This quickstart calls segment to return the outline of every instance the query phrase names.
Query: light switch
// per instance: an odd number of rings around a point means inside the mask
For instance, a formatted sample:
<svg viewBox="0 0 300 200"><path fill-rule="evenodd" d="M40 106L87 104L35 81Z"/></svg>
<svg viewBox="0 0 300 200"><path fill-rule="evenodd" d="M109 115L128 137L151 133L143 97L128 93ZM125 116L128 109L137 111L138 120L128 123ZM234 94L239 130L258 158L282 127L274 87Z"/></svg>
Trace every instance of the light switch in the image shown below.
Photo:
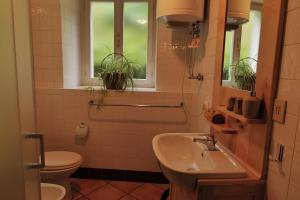
<svg viewBox="0 0 300 200"><path fill-rule="evenodd" d="M276 99L275 100L274 105L273 116L273 120L280 123L284 123L285 122L285 118L286 112L287 102L286 100Z"/></svg>

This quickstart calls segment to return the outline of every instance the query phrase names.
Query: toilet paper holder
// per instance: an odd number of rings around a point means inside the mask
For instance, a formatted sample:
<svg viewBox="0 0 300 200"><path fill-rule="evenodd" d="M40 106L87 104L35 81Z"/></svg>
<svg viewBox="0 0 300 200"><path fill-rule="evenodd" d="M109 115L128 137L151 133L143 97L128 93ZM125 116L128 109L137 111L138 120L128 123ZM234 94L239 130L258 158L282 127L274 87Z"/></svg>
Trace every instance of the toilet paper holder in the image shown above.
<svg viewBox="0 0 300 200"><path fill-rule="evenodd" d="M89 127L83 122L81 122L76 128L75 135L77 140L78 139L84 139L88 137L89 131Z"/></svg>

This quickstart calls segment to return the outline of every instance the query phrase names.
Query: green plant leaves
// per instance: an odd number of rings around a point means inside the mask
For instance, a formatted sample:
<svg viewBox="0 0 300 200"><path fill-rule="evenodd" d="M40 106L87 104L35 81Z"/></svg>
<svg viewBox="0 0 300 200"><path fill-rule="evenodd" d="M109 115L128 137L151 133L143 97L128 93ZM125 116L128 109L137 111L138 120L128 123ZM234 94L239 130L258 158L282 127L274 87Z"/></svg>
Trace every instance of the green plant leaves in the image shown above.
<svg viewBox="0 0 300 200"><path fill-rule="evenodd" d="M235 66L234 64L233 68L235 81L236 82L239 89L251 91L254 89L256 80L256 72L252 69L253 62L258 63L256 62L258 61L253 58L249 57L241 59Z"/></svg>
<svg viewBox="0 0 300 200"><path fill-rule="evenodd" d="M109 53L101 62L101 63L95 66L95 77L96 77L103 80L103 84L106 89L123 90L127 89L127 87L129 83L132 88L133 86L133 80L134 70L138 64L127 59L123 54L115 53Z"/></svg>

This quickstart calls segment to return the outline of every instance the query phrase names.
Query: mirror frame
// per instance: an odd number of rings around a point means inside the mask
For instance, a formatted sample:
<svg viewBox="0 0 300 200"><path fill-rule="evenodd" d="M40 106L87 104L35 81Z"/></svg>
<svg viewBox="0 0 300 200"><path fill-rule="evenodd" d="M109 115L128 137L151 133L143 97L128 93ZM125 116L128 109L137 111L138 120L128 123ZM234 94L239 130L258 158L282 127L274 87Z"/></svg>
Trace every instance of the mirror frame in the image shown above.
<svg viewBox="0 0 300 200"><path fill-rule="evenodd" d="M271 141L273 122L272 118L273 112L273 105L277 90L280 69L282 50L282 45L284 34L286 10L287 8L287 0L280 0L276 1L272 0L265 0L263 7L263 14L260 43L259 50L255 89L257 97L263 100L263 116L265 119L266 124L254 125L249 125L249 131L251 131L249 141L252 149L256 153L249 153L245 159L249 162L247 164L250 166L262 177L266 176L267 172L269 148ZM225 29L225 22L227 11L227 0L220 0L217 37L217 42L215 64L215 69L212 104L214 108L221 105L226 105L229 97L239 97L243 98L249 95L248 91L245 91L234 88L223 87L221 84L222 80L224 43ZM228 137L218 134L217 135L218 139L226 144L228 141ZM240 137L238 133L236 137Z"/></svg>

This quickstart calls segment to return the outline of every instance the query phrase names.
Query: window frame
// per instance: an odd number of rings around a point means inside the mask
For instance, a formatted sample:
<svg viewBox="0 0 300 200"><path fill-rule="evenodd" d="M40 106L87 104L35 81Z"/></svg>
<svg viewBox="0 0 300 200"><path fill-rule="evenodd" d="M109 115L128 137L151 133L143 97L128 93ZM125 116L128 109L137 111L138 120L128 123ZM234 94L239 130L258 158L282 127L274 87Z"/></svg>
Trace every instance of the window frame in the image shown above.
<svg viewBox="0 0 300 200"><path fill-rule="evenodd" d="M99 85L99 81L95 78L91 78L92 72L92 63L93 57L91 23L91 2L114 2L114 52L119 53L123 53L123 25L124 7L124 3L129 2L148 2L148 43L147 56L146 75L146 79L134 79L134 87L143 88L155 88L155 54L156 50L155 45L156 38L155 7L155 0L84 0L81 11L81 50L81 85L95 86Z"/></svg>

